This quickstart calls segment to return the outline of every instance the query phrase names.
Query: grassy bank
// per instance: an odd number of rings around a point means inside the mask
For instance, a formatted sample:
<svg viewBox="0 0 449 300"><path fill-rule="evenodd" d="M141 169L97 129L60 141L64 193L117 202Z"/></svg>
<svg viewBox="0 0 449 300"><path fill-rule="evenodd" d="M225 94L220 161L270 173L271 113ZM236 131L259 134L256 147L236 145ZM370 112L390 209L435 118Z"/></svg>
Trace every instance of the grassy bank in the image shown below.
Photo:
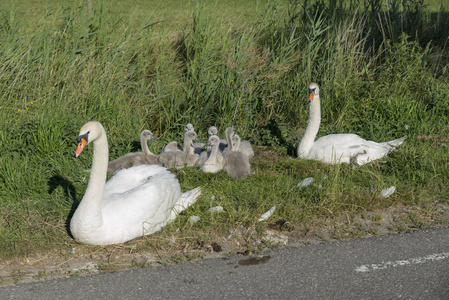
<svg viewBox="0 0 449 300"><path fill-rule="evenodd" d="M181 140L186 122L192 122L200 137L205 140L208 126L216 125L221 133L232 124L239 135L252 141L258 151L251 165L256 173L244 181L234 181L222 173L211 175L192 168L176 172L184 190L199 186L203 186L203 196L185 215L161 233L136 243L143 249L153 249L172 235L184 237L185 243L196 243L240 226L254 228L259 235L271 224L287 221L289 232L332 217L372 212L397 206L420 207L422 215L411 215L407 221L419 227L445 222L433 216L433 221L421 222L423 217L438 215L434 204L444 204L449 200L447 140L449 129L449 88L448 49L449 13L433 2L431 8L421 1L392 1L389 6L373 0L351 6L333 2L246 2L241 10L233 6L216 11L217 3L189 4L183 9L175 2L160 14L152 10L145 10L147 3L136 3L139 9L117 10L125 2L95 2L93 13L87 16L84 2L47 3L34 11L12 3L0 8L0 145L0 258L21 257L47 251L62 251L75 245L66 228L67 221L84 194L93 151L87 151L81 159L72 158L80 125L91 119L101 121L108 134L111 159L138 149L139 132L148 128L161 140L149 146L157 154L168 141ZM407 139L397 152L378 162L355 169L345 165L330 166L312 161L295 159L295 150L307 124L308 112L306 89L311 80L320 84L323 116L319 136L334 133L356 133L369 140L386 141L406 135ZM257 222L260 215L274 205L278 208L269 223ZM397 191L389 198L379 197L381 190L394 185ZM298 188L297 183L307 177L315 177L312 186ZM221 214L209 214L206 209L218 205L225 207ZM189 215L200 215L201 221L192 225L186 220Z"/></svg>

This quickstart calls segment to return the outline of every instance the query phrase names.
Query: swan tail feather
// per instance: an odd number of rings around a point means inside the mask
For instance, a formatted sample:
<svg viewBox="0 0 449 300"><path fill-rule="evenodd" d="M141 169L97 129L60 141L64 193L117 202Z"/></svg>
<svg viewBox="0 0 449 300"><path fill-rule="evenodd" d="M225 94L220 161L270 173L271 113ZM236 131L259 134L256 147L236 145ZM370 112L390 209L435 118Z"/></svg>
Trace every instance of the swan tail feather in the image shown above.
<svg viewBox="0 0 449 300"><path fill-rule="evenodd" d="M396 146L395 147L399 146L403 143L406 138L406 136L404 136L402 137L388 142L386 143L392 146Z"/></svg>
<svg viewBox="0 0 449 300"><path fill-rule="evenodd" d="M171 214L168 221L170 221L174 220L179 213L186 209L194 203L195 203L197 199L201 194L201 187L199 187L192 190L183 193L172 209Z"/></svg>

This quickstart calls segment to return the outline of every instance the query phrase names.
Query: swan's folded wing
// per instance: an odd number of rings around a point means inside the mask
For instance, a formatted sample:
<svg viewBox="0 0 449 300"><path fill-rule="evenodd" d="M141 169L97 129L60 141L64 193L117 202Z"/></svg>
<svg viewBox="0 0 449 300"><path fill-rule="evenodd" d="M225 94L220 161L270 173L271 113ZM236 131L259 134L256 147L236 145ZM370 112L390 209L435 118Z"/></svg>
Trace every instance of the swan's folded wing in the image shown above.
<svg viewBox="0 0 449 300"><path fill-rule="evenodd" d="M107 181L105 187L104 198L108 198L108 196L114 194L119 193L123 193L143 184L145 182L150 178L165 172L168 172L166 168L156 165L142 165L130 168L121 170L115 174L112 178Z"/></svg>
<svg viewBox="0 0 449 300"><path fill-rule="evenodd" d="M309 158L320 160L326 163L349 163L351 158L363 153L365 152L362 146L361 146L363 142L367 142L360 137L354 134L332 134L320 138L314 142L314 144L309 154Z"/></svg>
<svg viewBox="0 0 449 300"><path fill-rule="evenodd" d="M175 176L168 171L152 177L147 181L142 184L122 193L116 193L104 199L102 207L102 212L105 223L112 224L116 224L118 228L131 228L135 226L138 228L144 228L156 226L160 224L164 224L169 218L173 207L181 196L181 191L179 183Z"/></svg>

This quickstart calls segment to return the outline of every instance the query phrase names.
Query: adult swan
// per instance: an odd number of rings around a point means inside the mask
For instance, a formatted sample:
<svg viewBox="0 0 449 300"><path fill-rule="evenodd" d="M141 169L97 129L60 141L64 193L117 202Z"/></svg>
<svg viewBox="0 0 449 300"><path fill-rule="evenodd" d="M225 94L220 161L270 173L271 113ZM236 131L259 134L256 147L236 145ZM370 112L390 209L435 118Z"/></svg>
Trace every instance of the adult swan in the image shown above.
<svg viewBox="0 0 449 300"><path fill-rule="evenodd" d="M177 214L194 203L201 192L199 187L185 193L181 193L180 184L173 174L163 167L156 165L141 165L119 171L106 183L106 178L108 163L108 145L106 133L102 125L94 120L82 125L78 139L78 147L75 153L75 157L79 156L87 144L93 142L93 160L88 187L82 200L71 219L70 226L71 233L76 240L83 243L93 245L104 245L122 243L144 235L148 235L160 230L168 223L176 218Z"/></svg>
<svg viewBox="0 0 449 300"><path fill-rule="evenodd" d="M321 117L320 108L319 86L315 83L310 83L308 88L310 107L310 113L309 122L305 132L298 146L297 153L298 157L303 158L317 160L327 163L333 164L340 163L345 163L357 165L362 165L385 156L391 151L396 149L395 147L401 145L406 137L404 137L387 142L379 143L362 139L360 136L353 134L332 134L322 137L315 141L315 138L319 130Z"/></svg>

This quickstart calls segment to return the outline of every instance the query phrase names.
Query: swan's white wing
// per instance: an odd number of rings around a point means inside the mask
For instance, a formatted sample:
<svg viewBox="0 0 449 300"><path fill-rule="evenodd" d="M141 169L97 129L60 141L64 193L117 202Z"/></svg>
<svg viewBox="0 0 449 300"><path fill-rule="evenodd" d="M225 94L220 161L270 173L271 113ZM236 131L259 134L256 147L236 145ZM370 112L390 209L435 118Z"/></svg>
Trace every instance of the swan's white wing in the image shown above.
<svg viewBox="0 0 449 300"><path fill-rule="evenodd" d="M119 193L123 193L127 191L131 190L138 186L147 181L150 177L155 176L161 173L167 172L166 168L156 165L142 165L130 168L121 170L115 174L112 178L107 181L105 187L104 198L106 199L108 195Z"/></svg>
<svg viewBox="0 0 449 300"><path fill-rule="evenodd" d="M110 194L108 199L104 199L102 207L102 213L104 218L115 223L120 223L125 224L129 222L136 222L140 223L145 221L156 224L163 222L169 217L172 209L175 204L181 196L181 191L179 183L173 174L166 172L153 177L143 184L123 193Z"/></svg>
<svg viewBox="0 0 449 300"><path fill-rule="evenodd" d="M327 163L350 163L351 158L364 153L365 149L361 146L366 141L360 137L354 134L332 134L320 138L314 142L313 146L309 153L308 158L320 160Z"/></svg>
<svg viewBox="0 0 449 300"><path fill-rule="evenodd" d="M103 225L106 230L103 233L110 243L118 243L158 231L170 221L173 219L172 212L174 206L181 196L181 191L179 183L175 176L167 170L152 177L147 181L125 192L106 195L109 198L104 198L102 205Z"/></svg>
<svg viewBox="0 0 449 300"><path fill-rule="evenodd" d="M314 142L314 148L316 144L317 145L322 146L327 146L331 145L335 147L342 148L347 148L349 147L354 148L363 144L363 143L367 141L365 140L359 136L354 134L332 134L321 137Z"/></svg>
<svg viewBox="0 0 449 300"><path fill-rule="evenodd" d="M310 158L314 158L329 163L350 163L352 159L356 160L357 164L361 165L386 156L390 151L396 149L388 143L392 143L399 141L398 143L402 143L404 139L403 138L389 142L378 143L373 141L366 140L355 134L333 134L322 137L315 142L309 154Z"/></svg>

